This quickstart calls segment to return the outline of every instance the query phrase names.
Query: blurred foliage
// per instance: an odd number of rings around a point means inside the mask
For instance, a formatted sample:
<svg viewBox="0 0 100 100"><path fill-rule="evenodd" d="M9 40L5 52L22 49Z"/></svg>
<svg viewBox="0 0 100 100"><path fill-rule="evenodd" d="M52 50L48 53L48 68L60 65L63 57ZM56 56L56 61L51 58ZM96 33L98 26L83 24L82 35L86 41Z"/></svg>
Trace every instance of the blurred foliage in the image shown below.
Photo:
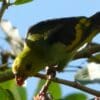
<svg viewBox="0 0 100 100"><path fill-rule="evenodd" d="M81 93L74 93L72 94L71 94L67 96L62 99L58 99L61 100L87 100L87 96Z"/></svg>
<svg viewBox="0 0 100 100"><path fill-rule="evenodd" d="M86 85L87 84L100 83L100 73L99 75L100 69L100 64L91 62L92 63L88 63L87 66L85 66L76 72L75 79L75 81L77 81L81 83L82 84Z"/></svg>
<svg viewBox="0 0 100 100"><path fill-rule="evenodd" d="M62 93L60 84L58 83L52 82L49 87L48 92L54 99L55 100L57 100L62 97ZM38 94L40 91L42 87L45 83L47 81L43 80L40 80L37 86L36 93L34 94Z"/></svg>
<svg viewBox="0 0 100 100"><path fill-rule="evenodd" d="M8 68L10 69L9 60L11 63L14 58L12 57L14 54L14 57L19 53L23 46L23 41L19 34L18 30L7 20L2 20L0 24L0 26L4 32L5 36L5 40L10 46L12 51L7 50L7 51L2 49L2 46L0 49L0 71L1 73L5 72ZM0 100L27 100L27 96L26 89L25 87L20 87L16 85L15 80L8 80L10 81L2 82L0 84ZM12 3L16 5L19 5L27 3L33 1L31 0L15 0L14 2L11 0L8 1L8 0L7 1L6 3ZM0 0L0 1L4 1L2 0Z"/></svg>
<svg viewBox="0 0 100 100"><path fill-rule="evenodd" d="M0 87L0 99L3 100L14 100L14 97L10 90L4 89Z"/></svg>
<svg viewBox="0 0 100 100"><path fill-rule="evenodd" d="M25 87L20 87L16 85L15 80L11 80L9 81L5 81L7 82L0 83L0 92L1 90L0 95L0 100L23 100L27 100L27 96ZM6 98L7 99L5 99L5 98Z"/></svg>

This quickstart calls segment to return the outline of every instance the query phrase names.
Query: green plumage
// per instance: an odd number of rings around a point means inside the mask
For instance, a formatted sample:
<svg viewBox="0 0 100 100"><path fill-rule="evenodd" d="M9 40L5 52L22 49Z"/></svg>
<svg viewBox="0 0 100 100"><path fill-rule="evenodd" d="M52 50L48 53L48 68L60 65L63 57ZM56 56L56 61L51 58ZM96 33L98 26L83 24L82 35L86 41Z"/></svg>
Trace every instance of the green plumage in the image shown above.
<svg viewBox="0 0 100 100"><path fill-rule="evenodd" d="M99 32L100 32L100 12L88 18L86 17L78 17L66 18L49 20L41 22L31 27L28 31L27 37L26 38L25 45L23 50L16 58L13 64L13 72L20 76L23 76L28 77L28 76L30 73L35 74L39 71L43 69L47 66L51 66L58 65L58 71L62 71L67 63L72 59L77 51L81 46L87 42L90 42L93 37Z"/></svg>

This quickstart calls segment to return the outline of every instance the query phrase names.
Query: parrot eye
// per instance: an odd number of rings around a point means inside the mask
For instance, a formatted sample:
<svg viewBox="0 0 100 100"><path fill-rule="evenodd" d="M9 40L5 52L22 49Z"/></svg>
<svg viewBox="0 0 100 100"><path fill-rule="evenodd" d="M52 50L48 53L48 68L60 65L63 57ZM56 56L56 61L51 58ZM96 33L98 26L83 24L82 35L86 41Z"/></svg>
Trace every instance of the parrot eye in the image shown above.
<svg viewBox="0 0 100 100"><path fill-rule="evenodd" d="M26 64L25 68L27 69L25 70L31 70L32 66L31 64Z"/></svg>

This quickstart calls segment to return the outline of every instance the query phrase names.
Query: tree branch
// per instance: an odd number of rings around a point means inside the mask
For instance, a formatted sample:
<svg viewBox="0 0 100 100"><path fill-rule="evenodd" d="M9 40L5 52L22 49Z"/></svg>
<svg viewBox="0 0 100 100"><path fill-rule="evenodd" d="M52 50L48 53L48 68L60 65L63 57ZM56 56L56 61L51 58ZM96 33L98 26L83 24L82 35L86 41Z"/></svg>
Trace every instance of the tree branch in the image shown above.
<svg viewBox="0 0 100 100"><path fill-rule="evenodd" d="M85 48L81 51L76 54L74 58L75 59L86 58L91 57L91 55L95 53L100 52L100 44L96 44L92 43L90 44Z"/></svg>
<svg viewBox="0 0 100 100"><path fill-rule="evenodd" d="M53 78L52 81L65 85L67 85L74 88L78 89L91 94L96 96L100 96L100 91L97 91L95 90L82 85L76 82L73 82L71 81L58 78ZM42 79L47 79L47 76L46 76L42 74L38 73L38 74L34 76Z"/></svg>
<svg viewBox="0 0 100 100"><path fill-rule="evenodd" d="M2 16L3 16L6 9L11 5L13 5L7 1L9 0L2 0L2 5L0 11L0 22L2 18Z"/></svg>
<svg viewBox="0 0 100 100"><path fill-rule="evenodd" d="M58 78L53 78L52 81L65 85L78 89L91 94L96 96L100 96L100 91L97 91L95 90L82 85L76 82L73 82L71 81ZM14 76L11 70L10 69L4 72L0 72L0 82L2 82L13 79L14 77ZM29 77L35 76L36 77L43 79L47 79L48 78L47 75L42 74L38 73L36 75L32 75L32 74L31 72Z"/></svg>

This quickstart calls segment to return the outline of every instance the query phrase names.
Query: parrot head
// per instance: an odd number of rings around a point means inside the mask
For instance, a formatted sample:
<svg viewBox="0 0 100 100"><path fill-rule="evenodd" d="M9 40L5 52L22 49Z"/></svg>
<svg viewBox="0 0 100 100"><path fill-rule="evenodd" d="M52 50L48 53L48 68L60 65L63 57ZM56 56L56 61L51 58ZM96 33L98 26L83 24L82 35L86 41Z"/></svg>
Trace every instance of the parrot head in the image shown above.
<svg viewBox="0 0 100 100"><path fill-rule="evenodd" d="M22 86L25 80L30 76L34 74L34 75L45 67L43 59L45 57L42 56L42 59L41 56L42 54L43 56L43 53L36 52L38 49L35 47L34 49L30 48L26 45L24 45L24 49L22 51L15 59L12 66L12 72L14 73L16 81L19 86Z"/></svg>
<svg viewBox="0 0 100 100"><path fill-rule="evenodd" d="M17 85L22 86L23 85L25 80L25 79L28 77L24 74L25 70L24 66L26 66L25 63L26 65L25 61L25 57L22 58L22 56L21 58L22 52L19 56L18 55L14 61L14 62L12 66L12 70L15 76L15 77L17 84Z"/></svg>
<svg viewBox="0 0 100 100"><path fill-rule="evenodd" d="M16 81L19 86L22 86L24 82L28 76L28 74L32 71L30 71L32 66L29 64L31 64L30 61L31 63L30 57L31 57L30 55L30 51L26 49L22 51L15 59L12 66L12 72L14 73Z"/></svg>

